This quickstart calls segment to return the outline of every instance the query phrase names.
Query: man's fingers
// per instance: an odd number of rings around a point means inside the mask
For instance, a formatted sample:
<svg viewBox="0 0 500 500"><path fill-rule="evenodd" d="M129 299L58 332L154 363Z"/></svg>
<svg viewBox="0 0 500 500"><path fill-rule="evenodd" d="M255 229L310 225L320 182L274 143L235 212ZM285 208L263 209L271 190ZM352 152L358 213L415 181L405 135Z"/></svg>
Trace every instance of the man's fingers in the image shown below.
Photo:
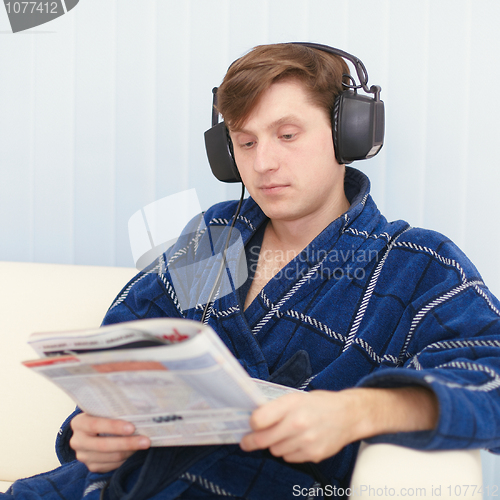
<svg viewBox="0 0 500 500"><path fill-rule="evenodd" d="M130 456L136 451L149 448L150 444L149 437L132 435L135 431L134 425L121 420L93 417L83 413L74 417L71 423L73 433L69 444L74 451L78 460L82 462L93 472L106 472L117 468Z"/></svg>
<svg viewBox="0 0 500 500"><path fill-rule="evenodd" d="M71 422L72 431L80 431L90 435L117 435L124 436L133 434L135 430L134 426L130 423L122 420L102 418L100 417L94 417L83 413L74 417Z"/></svg>
<svg viewBox="0 0 500 500"><path fill-rule="evenodd" d="M150 446L150 442L148 438L144 436L136 436L118 437L110 436L108 437L87 435L80 433L74 433L70 440L70 446L76 451L93 451L106 454L123 451L136 451L142 449L146 449Z"/></svg>
<svg viewBox="0 0 500 500"><path fill-rule="evenodd" d="M252 413L250 420L251 428L255 431L262 430L274 425L283 419L289 412L293 408L309 394L304 393L302 394L288 394L269 402L258 408Z"/></svg>
<svg viewBox="0 0 500 500"><path fill-rule="evenodd" d="M240 444L243 450L248 451L269 448L292 438L303 431L306 426L307 422L302 422L303 419L290 419L288 411L288 403L278 407L270 408L270 412L266 405L260 408L267 411L261 415L251 415L256 418L253 426L252 424L252 429L260 429L244 436Z"/></svg>
<svg viewBox="0 0 500 500"><path fill-rule="evenodd" d="M259 449L265 449L282 440L286 435L281 426L277 426L266 430L253 432L243 437L240 443L240 447L245 451L253 451Z"/></svg>
<svg viewBox="0 0 500 500"><path fill-rule="evenodd" d="M114 470L121 466L129 456L133 455L133 452L121 453L114 455L108 457L108 460L104 460L102 455L97 455L90 453L82 452L77 454L77 459L82 462L85 463L90 472L104 473L109 471Z"/></svg>

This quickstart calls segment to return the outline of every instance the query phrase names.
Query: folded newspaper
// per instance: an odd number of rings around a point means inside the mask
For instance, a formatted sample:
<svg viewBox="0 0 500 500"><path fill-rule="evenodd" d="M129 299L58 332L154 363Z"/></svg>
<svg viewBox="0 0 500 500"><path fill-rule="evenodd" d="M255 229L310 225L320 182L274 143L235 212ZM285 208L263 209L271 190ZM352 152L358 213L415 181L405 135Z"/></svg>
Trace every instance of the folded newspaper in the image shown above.
<svg viewBox="0 0 500 500"><path fill-rule="evenodd" d="M193 445L197 444L238 443L244 435L250 431L249 416L254 409L269 400L296 390L287 387L251 378L214 331L209 327L191 320L163 318L140 320L111 325L92 330L63 332L35 333L30 336L29 342L41 359L25 361L24 365L46 377L66 392L82 410L91 415L128 420L135 425L137 434L147 435L154 446Z"/></svg>

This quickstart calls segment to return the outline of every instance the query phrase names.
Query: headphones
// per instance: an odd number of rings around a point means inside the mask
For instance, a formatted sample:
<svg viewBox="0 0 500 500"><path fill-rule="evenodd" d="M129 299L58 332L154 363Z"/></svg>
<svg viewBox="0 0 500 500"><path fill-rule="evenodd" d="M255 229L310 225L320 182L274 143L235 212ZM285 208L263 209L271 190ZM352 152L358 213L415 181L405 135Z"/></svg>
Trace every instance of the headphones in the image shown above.
<svg viewBox="0 0 500 500"><path fill-rule="evenodd" d="M380 99L381 87L376 85L368 87L368 74L364 65L358 58L341 50L325 45L306 42L289 42L339 56L352 62L358 76L359 84L355 85L355 81L352 76L346 75L354 84L342 84L348 88L336 97L332 112L332 134L336 158L339 164L346 164L356 160L368 159L376 155L380 150L383 144L384 134L384 103ZM234 158L232 144L225 122L218 122L219 116L216 106L217 100L217 87L213 89L212 127L205 132L205 145L210 166L215 177L222 182L242 182ZM361 88L365 92L374 96L361 95L356 92Z"/></svg>

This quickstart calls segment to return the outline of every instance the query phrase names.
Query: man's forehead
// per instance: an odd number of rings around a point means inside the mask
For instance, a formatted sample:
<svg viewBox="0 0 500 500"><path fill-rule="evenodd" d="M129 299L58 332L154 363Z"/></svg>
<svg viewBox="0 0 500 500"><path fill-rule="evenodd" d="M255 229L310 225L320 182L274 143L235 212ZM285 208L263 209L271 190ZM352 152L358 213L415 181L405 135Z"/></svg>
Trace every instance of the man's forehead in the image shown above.
<svg viewBox="0 0 500 500"><path fill-rule="evenodd" d="M309 114L310 108L321 109L314 100L304 83L294 77L289 79L281 80L274 83L264 91L254 105L244 121L239 121L238 125L227 124L230 131L235 133L248 131L252 126L253 120L257 117L265 121L264 128L276 128L285 123L296 124L298 125L304 121L304 115Z"/></svg>

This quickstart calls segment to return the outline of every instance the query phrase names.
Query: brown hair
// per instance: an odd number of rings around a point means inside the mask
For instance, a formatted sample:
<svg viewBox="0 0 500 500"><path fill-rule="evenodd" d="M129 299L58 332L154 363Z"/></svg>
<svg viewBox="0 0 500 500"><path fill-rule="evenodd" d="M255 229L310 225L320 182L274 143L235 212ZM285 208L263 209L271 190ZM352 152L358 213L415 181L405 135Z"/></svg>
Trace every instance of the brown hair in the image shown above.
<svg viewBox="0 0 500 500"><path fill-rule="evenodd" d="M282 43L277 44L257 46L230 66L217 93L217 109L222 115L228 127L234 130L241 128L263 93L275 82L287 79L296 79L303 83L310 96L312 103L317 105L331 116L335 99L343 90L342 82L349 83L349 78L343 75L349 75L349 69L344 60L339 56L297 44Z"/></svg>

